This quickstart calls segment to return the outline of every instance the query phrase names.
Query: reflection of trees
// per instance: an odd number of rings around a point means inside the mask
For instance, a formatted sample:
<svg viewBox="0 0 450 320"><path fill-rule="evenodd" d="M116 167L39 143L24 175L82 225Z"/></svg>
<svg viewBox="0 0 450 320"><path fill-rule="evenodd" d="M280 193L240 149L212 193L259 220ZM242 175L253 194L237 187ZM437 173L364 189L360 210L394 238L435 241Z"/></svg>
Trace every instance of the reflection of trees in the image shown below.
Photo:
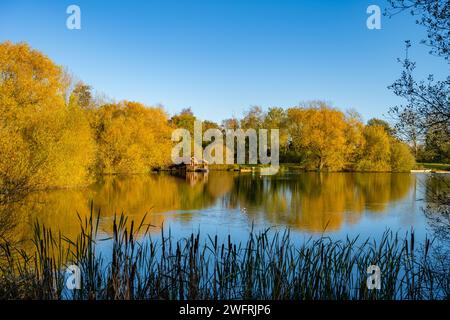
<svg viewBox="0 0 450 320"><path fill-rule="evenodd" d="M210 172L207 177L203 174L176 176L163 174L126 176L107 176L100 182L86 189L71 189L32 194L21 207L15 209L15 216L19 217L16 238L26 238L30 235L34 221L38 218L44 224L69 236L77 234L79 226L77 212L83 219L90 213L90 201L94 200L95 212L101 210L102 221L100 226L102 230L110 230L111 217L122 212L130 216L130 220L140 221L147 212L147 222L158 227L167 219L175 216L163 214L169 211L185 211L180 215L176 215L177 219L189 220L192 216L189 211L210 207L220 200L222 205L228 208L247 207L247 214L251 217L258 214L271 223L291 226L310 231L337 230L345 221L352 223L357 222L363 211L382 212L389 203L405 196L412 184L411 176L407 174L303 173L294 176L282 175L261 177L257 175L225 172Z"/></svg>
<svg viewBox="0 0 450 320"><path fill-rule="evenodd" d="M0 206L0 239L7 238L11 236L11 233L16 223L12 210L10 209L10 205L3 205L5 206Z"/></svg>
<svg viewBox="0 0 450 320"><path fill-rule="evenodd" d="M103 230L110 230L111 217L115 214L126 213L132 219L139 222L147 213L146 222L156 226L161 226L165 219L164 212L178 210L192 210L204 208L212 205L216 198L231 188L233 183L233 178L223 173L218 175L210 174L207 180L198 178L196 183L192 183L192 177L177 177L164 175L105 176L102 181L86 189L72 189L56 190L49 192L36 193L30 196L25 203L18 207L14 208L15 216L20 217L15 237L22 239L28 238L31 233L34 222L39 218L39 221L54 230L59 230L66 235L76 235L79 231L78 213L83 219L90 214L90 200L94 201L94 210L96 214L101 209L101 222L99 227ZM183 214L183 219L190 219L190 214Z"/></svg>
<svg viewBox="0 0 450 320"><path fill-rule="evenodd" d="M208 195L209 193L213 198L217 198L222 196L232 190L234 186L234 176L238 176L238 173L220 172L209 173L209 178L207 186Z"/></svg>
<svg viewBox="0 0 450 320"><path fill-rule="evenodd" d="M407 192L411 187L413 182L412 178L409 174L395 173L356 173L354 175L356 184L364 196L365 203L370 211L380 212L385 210L388 203L403 198Z"/></svg>
<svg viewBox="0 0 450 320"><path fill-rule="evenodd" d="M344 220L353 223L357 221L365 208L375 212L380 212L386 209L388 203L404 197L412 185L412 177L407 174L388 174L376 173L372 174L342 173L304 173L292 179L281 176L268 177L262 178L249 175L240 176L232 192L228 198L228 203L230 207L240 206L250 208L249 213L262 212L269 221L276 224L284 224L312 231L334 230L339 229Z"/></svg>
<svg viewBox="0 0 450 320"><path fill-rule="evenodd" d="M443 175L433 175L426 178L425 183L425 202L426 200L425 216L427 217L428 223L439 240L450 240L450 177Z"/></svg>

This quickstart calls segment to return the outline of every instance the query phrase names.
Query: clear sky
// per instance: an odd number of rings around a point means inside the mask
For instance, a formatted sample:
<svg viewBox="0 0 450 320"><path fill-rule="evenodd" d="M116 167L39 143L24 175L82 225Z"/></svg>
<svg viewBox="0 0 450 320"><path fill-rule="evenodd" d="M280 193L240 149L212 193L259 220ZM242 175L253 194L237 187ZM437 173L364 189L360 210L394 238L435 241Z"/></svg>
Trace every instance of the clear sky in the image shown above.
<svg viewBox="0 0 450 320"><path fill-rule="evenodd" d="M34 1L0 0L0 41L26 42L45 53L57 63L66 66L78 78L115 100L127 99L151 105L162 104L170 115L190 106L199 118L217 121L234 115L239 116L252 105L290 107L304 101L318 99L329 101L341 109L355 108L367 120L372 117L382 117L390 107L400 102L387 88L400 74L401 68L396 59L404 56L404 40L410 39L413 45L410 55L418 64L418 75L446 73L447 65L437 58L427 55L428 49L418 42L426 36L424 28L415 25L414 20L406 14L391 19L382 16L382 30L370 30L366 28L367 8L372 3L384 8L386 4L384 0L327 0L267 1L261 0L185 1L181 0L137 1ZM81 7L81 30L67 30L66 25L66 9L71 3Z"/></svg>

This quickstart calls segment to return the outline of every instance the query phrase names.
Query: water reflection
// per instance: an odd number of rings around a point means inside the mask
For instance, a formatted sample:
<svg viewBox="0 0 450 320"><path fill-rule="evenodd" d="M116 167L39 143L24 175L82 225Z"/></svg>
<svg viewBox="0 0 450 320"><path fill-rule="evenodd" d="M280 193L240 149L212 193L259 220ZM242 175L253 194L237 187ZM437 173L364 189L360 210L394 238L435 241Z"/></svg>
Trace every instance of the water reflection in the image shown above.
<svg viewBox="0 0 450 320"><path fill-rule="evenodd" d="M381 216L390 210L393 203L405 197L415 184L415 177L409 174L351 173L286 173L273 176L261 176L256 173L242 174L231 172L210 172L209 174L189 173L184 176L175 176L167 174L155 174L144 176L107 176L100 182L86 189L58 190L32 195L23 205L16 209L16 214L20 221L16 237L23 238L29 237L34 221L38 218L48 226L70 236L78 232L78 213L82 218L88 216L90 201L94 200L94 209L102 212L101 228L108 229L113 214L123 212L137 220L142 219L147 212L148 222L156 226L173 222L194 223L198 225L211 222L205 218L212 209L222 213L214 215L214 223L220 224L234 218L229 212L242 210L246 216L242 223L251 223L255 218L270 225L280 225L311 232L335 231L346 225L356 224L364 214Z"/></svg>
<svg viewBox="0 0 450 320"><path fill-rule="evenodd" d="M255 179L250 176L241 177L229 197L229 207L241 206L250 207L250 212L261 214L268 220L276 224L283 224L314 232L328 230L338 230L344 222L352 223L357 222L363 211L376 212L384 212L390 203L405 196L415 180L409 175L399 174L373 174L367 173L363 174L339 173L301 173L303 174L260 179Z"/></svg>
<svg viewBox="0 0 450 320"><path fill-rule="evenodd" d="M450 245L450 176L445 174L443 175L432 175L425 179L425 195L426 205L423 209L427 220L427 222L437 239L441 241L445 241Z"/></svg>

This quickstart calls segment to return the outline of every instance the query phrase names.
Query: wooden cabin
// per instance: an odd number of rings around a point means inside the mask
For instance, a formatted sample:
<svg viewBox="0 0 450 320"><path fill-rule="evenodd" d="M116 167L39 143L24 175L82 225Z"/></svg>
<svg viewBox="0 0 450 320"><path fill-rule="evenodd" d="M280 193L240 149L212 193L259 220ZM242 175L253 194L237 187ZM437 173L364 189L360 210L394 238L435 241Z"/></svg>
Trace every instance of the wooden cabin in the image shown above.
<svg viewBox="0 0 450 320"><path fill-rule="evenodd" d="M182 171L189 172L207 172L209 171L208 166L208 161L204 160L199 160L194 157L191 157L190 162L187 164L184 163L176 165L173 165L169 168L172 170Z"/></svg>
<svg viewBox="0 0 450 320"><path fill-rule="evenodd" d="M194 157L191 157L191 159L190 163L186 165L186 171L191 172L207 172L209 171L208 166L208 161L202 159L198 160Z"/></svg>

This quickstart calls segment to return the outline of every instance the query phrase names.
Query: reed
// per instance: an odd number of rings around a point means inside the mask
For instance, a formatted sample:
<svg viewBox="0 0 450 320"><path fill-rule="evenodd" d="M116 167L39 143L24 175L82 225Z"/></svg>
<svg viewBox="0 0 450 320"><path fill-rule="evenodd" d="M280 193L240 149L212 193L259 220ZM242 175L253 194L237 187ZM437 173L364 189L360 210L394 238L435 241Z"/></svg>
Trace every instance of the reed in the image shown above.
<svg viewBox="0 0 450 320"><path fill-rule="evenodd" d="M91 205L91 215L84 220L80 218L80 231L76 239L70 239L36 222L34 230L32 254L5 240L0 242L0 299L9 299L293 299L297 300L312 299L342 300L357 299L450 299L450 267L444 255L435 255L432 242L427 239L423 245L416 245L413 231L404 239L387 230L381 239L348 239L339 242L323 236L297 245L288 230L282 231L267 230L250 233L247 242L234 243L230 235L225 241L219 241L218 235L201 237L199 232L182 239L176 240L162 229L159 236L152 235L144 219L138 223L131 221L123 214L114 217L110 237L102 238L98 228L99 214L94 215ZM81 289L72 290L66 289L66 266L76 264L81 270ZM367 285L367 268L372 264L381 268L381 290L368 290ZM97 250L100 241L106 241L110 249L102 253Z"/></svg>

